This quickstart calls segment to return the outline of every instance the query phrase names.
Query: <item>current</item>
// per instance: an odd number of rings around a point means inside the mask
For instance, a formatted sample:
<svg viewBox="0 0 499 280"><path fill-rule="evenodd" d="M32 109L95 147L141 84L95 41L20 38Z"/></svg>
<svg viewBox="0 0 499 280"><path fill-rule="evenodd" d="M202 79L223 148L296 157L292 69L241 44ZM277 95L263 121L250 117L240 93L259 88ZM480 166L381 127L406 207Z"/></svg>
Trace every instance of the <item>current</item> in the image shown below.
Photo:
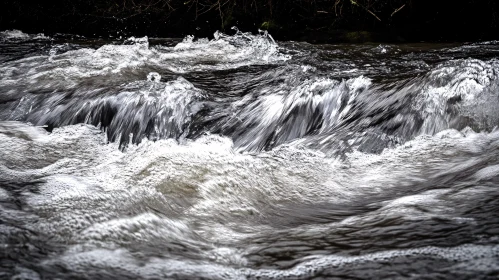
<svg viewBox="0 0 499 280"><path fill-rule="evenodd" d="M183 39L133 37L122 40L97 39L65 34L48 36L12 30L0 32L0 279L455 279L499 279L499 42L450 43L313 45L303 42L276 42L268 32L246 33L235 29L232 36L217 31L211 40L189 36Z"/></svg>

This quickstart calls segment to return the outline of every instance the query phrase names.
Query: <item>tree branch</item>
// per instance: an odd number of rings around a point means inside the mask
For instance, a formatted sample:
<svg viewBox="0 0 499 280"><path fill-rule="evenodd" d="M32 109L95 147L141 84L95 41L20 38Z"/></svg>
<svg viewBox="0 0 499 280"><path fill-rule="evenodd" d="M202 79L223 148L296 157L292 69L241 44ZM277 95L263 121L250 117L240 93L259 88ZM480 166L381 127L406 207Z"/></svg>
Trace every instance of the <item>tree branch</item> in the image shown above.
<svg viewBox="0 0 499 280"><path fill-rule="evenodd" d="M403 5L394 11L391 15L392 18L394 14L398 12L405 7L406 4Z"/></svg>

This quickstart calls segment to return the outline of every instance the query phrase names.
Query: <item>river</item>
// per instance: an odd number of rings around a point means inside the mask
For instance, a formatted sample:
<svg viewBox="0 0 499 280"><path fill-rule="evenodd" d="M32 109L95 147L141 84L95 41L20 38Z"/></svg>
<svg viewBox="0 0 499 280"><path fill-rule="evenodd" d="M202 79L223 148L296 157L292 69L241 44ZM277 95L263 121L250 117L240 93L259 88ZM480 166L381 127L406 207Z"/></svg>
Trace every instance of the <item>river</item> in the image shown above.
<svg viewBox="0 0 499 280"><path fill-rule="evenodd" d="M182 39L140 38L96 39L60 34L50 37L13 30L0 33L0 279L499 279L499 42L314 45L302 42L276 42L268 33L253 34L236 31L233 36L217 32L212 40L189 37Z"/></svg>

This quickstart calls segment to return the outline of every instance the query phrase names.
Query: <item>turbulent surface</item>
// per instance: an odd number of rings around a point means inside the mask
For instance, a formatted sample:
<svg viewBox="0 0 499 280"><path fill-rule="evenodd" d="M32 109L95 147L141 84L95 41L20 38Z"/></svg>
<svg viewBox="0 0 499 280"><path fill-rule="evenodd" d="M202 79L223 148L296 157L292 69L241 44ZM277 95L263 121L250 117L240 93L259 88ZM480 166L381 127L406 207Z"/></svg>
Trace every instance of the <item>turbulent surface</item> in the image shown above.
<svg viewBox="0 0 499 280"><path fill-rule="evenodd" d="M131 38L117 43L64 35L48 37L9 31L0 32L0 278L25 279L191 279L347 279L497 279L499 272L499 115L499 44L493 42L459 45L313 45L293 42L277 43L266 33L254 35L237 31L234 36L216 33L213 40L186 38L182 40Z"/></svg>

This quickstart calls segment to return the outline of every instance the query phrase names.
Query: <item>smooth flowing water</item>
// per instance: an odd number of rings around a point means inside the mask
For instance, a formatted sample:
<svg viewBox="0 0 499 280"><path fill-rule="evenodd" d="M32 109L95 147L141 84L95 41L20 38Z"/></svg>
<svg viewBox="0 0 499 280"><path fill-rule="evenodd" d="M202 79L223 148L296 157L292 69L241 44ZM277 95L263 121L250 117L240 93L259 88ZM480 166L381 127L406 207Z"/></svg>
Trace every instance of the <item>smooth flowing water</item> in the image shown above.
<svg viewBox="0 0 499 280"><path fill-rule="evenodd" d="M24 279L499 279L499 42L458 44L356 45L314 45L296 42L275 42L270 35L238 32L231 36L216 32L214 40L186 38L182 40L137 38L109 41L62 35L51 37L8 31L0 32L0 279Z"/></svg>

